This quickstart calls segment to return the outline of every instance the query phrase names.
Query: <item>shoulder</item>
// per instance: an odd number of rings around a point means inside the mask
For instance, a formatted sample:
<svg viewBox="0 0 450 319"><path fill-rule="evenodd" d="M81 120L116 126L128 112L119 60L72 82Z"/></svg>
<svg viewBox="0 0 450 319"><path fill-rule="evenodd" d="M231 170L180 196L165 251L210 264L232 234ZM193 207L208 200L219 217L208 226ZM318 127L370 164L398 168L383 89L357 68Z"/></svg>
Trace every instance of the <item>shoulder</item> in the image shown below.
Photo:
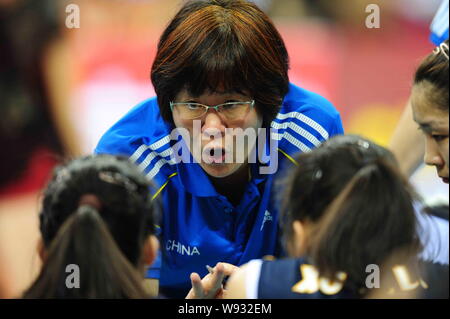
<svg viewBox="0 0 450 319"><path fill-rule="evenodd" d="M151 98L140 103L134 107L109 129L101 138L95 150L96 153L122 153L129 156L140 143L152 144L157 140L169 134L169 129L168 124L163 121L160 115L159 108L155 98Z"/></svg>
<svg viewBox="0 0 450 319"><path fill-rule="evenodd" d="M103 135L94 151L96 153L120 155L128 157L146 174L149 179L152 179L161 172L164 172L162 180L165 180L164 176L172 174L174 170L169 168L174 165L171 150L171 143L170 133L172 128L171 125L163 120L160 114L156 98L152 98L142 102L133 108L116 123Z"/></svg>
<svg viewBox="0 0 450 319"><path fill-rule="evenodd" d="M286 299L296 298L303 299L320 299L351 298L358 297L346 287L346 275L343 273L336 274L336 278L330 279L320 276L318 269L306 258L301 258L290 258L272 261L264 261L261 267L258 286L258 298L263 299L281 298Z"/></svg>
<svg viewBox="0 0 450 319"><path fill-rule="evenodd" d="M282 112L285 113L291 111L317 111L323 115L327 114L330 116L337 116L339 113L330 101L318 94L308 90L300 87L290 82L289 89L289 93L285 96L282 107Z"/></svg>
<svg viewBox="0 0 450 319"><path fill-rule="evenodd" d="M286 259L271 261L258 259L256 260L252 260L238 269L230 278L227 284L227 298L234 299L256 299L261 298L260 292L261 286L265 289L267 287L275 288L276 292L274 296L284 297L285 293L279 291L280 282L284 289L289 286L286 283L286 277L288 277L298 268L298 263L302 261L295 259ZM274 282L273 278L278 278L278 280ZM298 270L294 273L297 274Z"/></svg>
<svg viewBox="0 0 450 319"><path fill-rule="evenodd" d="M340 114L330 101L323 97L315 93L292 84L291 83L289 92L285 97L282 107L277 118L278 120L282 121L288 119L294 119L310 123L315 128L319 129L314 122L320 125L328 133L334 133L329 131L335 128L336 125L341 125ZM327 134L323 133L324 137L327 137Z"/></svg>
<svg viewBox="0 0 450 319"><path fill-rule="evenodd" d="M344 133L342 123L339 112L328 100L321 96L290 83L290 91L285 97L280 111L275 120L272 122L271 127L277 131L274 134L275 138L279 141L281 149L290 154L297 152L306 152L319 145L324 141L335 135L339 135Z"/></svg>

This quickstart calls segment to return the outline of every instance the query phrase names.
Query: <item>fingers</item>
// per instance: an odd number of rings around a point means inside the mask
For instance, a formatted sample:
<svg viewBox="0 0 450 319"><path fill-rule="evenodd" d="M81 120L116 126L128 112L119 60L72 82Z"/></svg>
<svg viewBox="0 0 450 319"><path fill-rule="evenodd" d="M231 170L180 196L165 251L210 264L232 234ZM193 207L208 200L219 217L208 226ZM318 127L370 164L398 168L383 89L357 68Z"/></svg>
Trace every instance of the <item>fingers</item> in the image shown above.
<svg viewBox="0 0 450 319"><path fill-rule="evenodd" d="M223 272L225 276L229 276L233 274L235 271L239 269L240 268L236 266L228 263L221 262L216 265L215 269L220 266L223 271Z"/></svg>
<svg viewBox="0 0 450 319"><path fill-rule="evenodd" d="M205 281L205 286L204 286L207 291L206 298L215 298L218 294L222 288L222 282L225 276L223 266L219 266L218 268L217 265L214 269L213 274L210 275L210 280L206 282Z"/></svg>
<svg viewBox="0 0 450 319"><path fill-rule="evenodd" d="M198 298L200 299L205 297L205 294L201 278L200 277L197 273L192 273L190 277L191 281L192 288L195 296L194 297L194 298Z"/></svg>
<svg viewBox="0 0 450 319"><path fill-rule="evenodd" d="M201 280L200 276L196 273L192 273L190 277L192 288L188 294L186 298L191 299L203 299L220 298L224 292L222 284L224 278L229 276L240 268L231 264L221 262L216 264L214 268L209 267L208 270L211 272Z"/></svg>

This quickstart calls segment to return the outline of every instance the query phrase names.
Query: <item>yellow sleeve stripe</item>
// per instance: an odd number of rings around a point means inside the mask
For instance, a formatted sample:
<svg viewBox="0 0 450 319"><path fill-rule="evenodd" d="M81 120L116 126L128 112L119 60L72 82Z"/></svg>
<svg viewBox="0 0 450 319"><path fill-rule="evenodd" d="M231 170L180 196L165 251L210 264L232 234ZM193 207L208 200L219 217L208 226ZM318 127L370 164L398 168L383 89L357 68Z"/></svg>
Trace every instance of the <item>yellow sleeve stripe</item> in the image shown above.
<svg viewBox="0 0 450 319"><path fill-rule="evenodd" d="M176 176L177 175L179 174L177 172L172 174L168 177L168 180L164 184L155 194L152 198L152 201L155 200L162 191L167 185L172 177Z"/></svg>
<svg viewBox="0 0 450 319"><path fill-rule="evenodd" d="M286 153L282 150L278 148L279 153L280 152L291 161L294 165L299 166L298 162L293 158Z"/></svg>

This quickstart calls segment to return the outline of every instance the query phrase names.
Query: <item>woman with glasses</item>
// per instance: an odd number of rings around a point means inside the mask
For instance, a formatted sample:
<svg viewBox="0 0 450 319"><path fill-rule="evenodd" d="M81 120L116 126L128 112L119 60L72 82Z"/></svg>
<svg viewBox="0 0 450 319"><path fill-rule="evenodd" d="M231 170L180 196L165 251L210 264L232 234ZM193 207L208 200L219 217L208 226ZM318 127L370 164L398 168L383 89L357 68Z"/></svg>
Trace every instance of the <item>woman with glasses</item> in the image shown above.
<svg viewBox="0 0 450 319"><path fill-rule="evenodd" d="M207 273L206 265L215 265L218 261L240 265L252 259L281 253L278 244L278 208L272 200L273 179L286 167L296 165L292 155L299 152L307 152L332 136L343 133L342 123L338 112L325 98L290 83L288 77L289 59L283 40L271 21L256 5L242 0L209 0L205 1L187 1L166 28L159 41L157 55L152 66L151 77L157 96L142 102L115 124L101 139L95 152L127 155L158 187L152 198L162 198L163 214L159 225L161 245L160 259L148 270L147 277L157 280L162 293L169 297L184 297L191 287L189 277L194 272L193 279L198 280Z"/></svg>

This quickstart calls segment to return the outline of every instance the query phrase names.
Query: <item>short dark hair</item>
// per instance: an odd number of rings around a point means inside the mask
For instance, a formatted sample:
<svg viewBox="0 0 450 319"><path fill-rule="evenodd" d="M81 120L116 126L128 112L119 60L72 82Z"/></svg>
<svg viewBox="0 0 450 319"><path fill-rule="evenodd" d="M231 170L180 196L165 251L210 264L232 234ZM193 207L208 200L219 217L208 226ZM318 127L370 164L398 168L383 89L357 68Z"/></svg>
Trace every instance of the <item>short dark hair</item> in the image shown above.
<svg viewBox="0 0 450 319"><path fill-rule="evenodd" d="M422 62L416 72L414 79L414 85L418 85L423 82L427 82L431 84L433 89L426 92L427 96L431 103L439 108L448 112L449 108L449 42L447 39L442 45L436 48L434 52L428 55Z"/></svg>
<svg viewBox="0 0 450 319"><path fill-rule="evenodd" d="M156 92L161 113L164 120L173 123L169 104L181 90L185 89L195 97L207 92L225 92L248 93L255 99L257 111L262 115L264 127L268 127L279 111L283 99L289 88L288 70L289 66L288 54L283 40L268 16L253 3L241 0L214 0L200 1L187 2L175 16L161 36L156 57L152 67L151 78Z"/></svg>

